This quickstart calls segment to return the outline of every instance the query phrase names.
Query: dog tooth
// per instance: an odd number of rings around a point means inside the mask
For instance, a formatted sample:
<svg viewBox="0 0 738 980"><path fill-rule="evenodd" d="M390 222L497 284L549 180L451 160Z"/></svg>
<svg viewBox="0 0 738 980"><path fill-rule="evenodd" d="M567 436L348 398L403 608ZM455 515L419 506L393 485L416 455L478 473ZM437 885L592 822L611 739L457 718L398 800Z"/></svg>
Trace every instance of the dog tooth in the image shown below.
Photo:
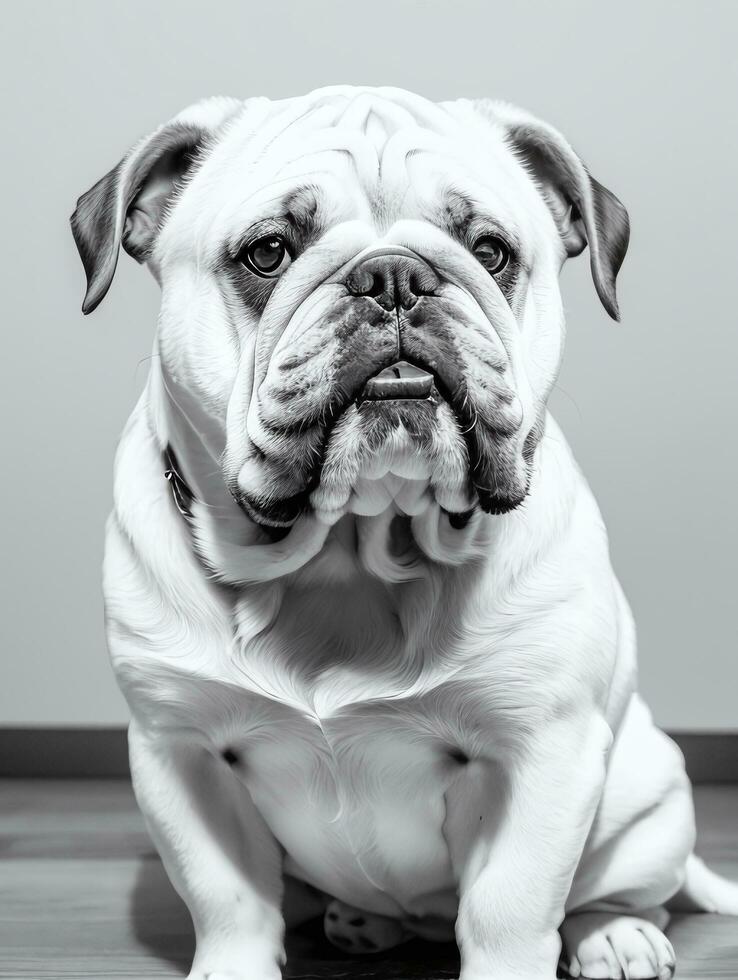
<svg viewBox="0 0 738 980"><path fill-rule="evenodd" d="M420 505L421 509L425 509L426 504L420 504L421 499L426 493L428 485L427 480L403 480L395 496L395 501L400 508L407 514L411 516L419 512L416 508Z"/></svg>
<svg viewBox="0 0 738 980"><path fill-rule="evenodd" d="M396 503L406 515L413 517L424 513L433 502L432 498L428 492L424 492L417 496L398 498Z"/></svg>
<svg viewBox="0 0 738 980"><path fill-rule="evenodd" d="M392 496L381 481L371 481L360 477L355 491L351 498L349 508L351 512L363 516L375 516L381 513L389 507L393 500Z"/></svg>
<svg viewBox="0 0 738 980"><path fill-rule="evenodd" d="M391 472L388 472L381 482L390 496L394 499L396 499L398 494L401 490L405 482L402 477L396 475Z"/></svg>
<svg viewBox="0 0 738 980"><path fill-rule="evenodd" d="M362 462L360 471L361 477L370 480L381 480L389 471L391 462L386 453L375 453Z"/></svg>
<svg viewBox="0 0 738 980"><path fill-rule="evenodd" d="M413 453L411 454L396 454L391 466L391 472L402 478L409 479L422 479L430 477L431 465L429 461L418 454Z"/></svg>

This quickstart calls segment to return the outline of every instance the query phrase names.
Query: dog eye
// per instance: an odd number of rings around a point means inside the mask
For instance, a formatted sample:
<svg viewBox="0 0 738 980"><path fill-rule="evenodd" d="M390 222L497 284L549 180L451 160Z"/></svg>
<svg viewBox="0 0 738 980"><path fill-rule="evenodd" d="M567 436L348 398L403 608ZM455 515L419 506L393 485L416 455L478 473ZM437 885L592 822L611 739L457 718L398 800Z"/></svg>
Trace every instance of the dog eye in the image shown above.
<svg viewBox="0 0 738 980"><path fill-rule="evenodd" d="M476 258L491 275L498 275L507 265L510 258L510 250L506 243L498 237L490 235L485 235L477 239L473 246L472 251Z"/></svg>
<svg viewBox="0 0 738 980"><path fill-rule="evenodd" d="M258 238L247 245L238 256L238 260L250 270L261 277L268 278L276 277L284 272L291 262L291 257L285 241L282 236L274 234Z"/></svg>

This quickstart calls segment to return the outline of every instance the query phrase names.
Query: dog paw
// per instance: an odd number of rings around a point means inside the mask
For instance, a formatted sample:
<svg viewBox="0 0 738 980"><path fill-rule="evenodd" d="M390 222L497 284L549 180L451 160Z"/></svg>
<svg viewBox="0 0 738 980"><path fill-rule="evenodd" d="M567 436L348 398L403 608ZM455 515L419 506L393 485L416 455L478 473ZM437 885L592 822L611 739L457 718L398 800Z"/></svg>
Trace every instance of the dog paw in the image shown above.
<svg viewBox="0 0 738 980"><path fill-rule="evenodd" d="M191 971L186 980L256 980L251 973L223 971ZM281 980L281 972L277 973L270 972L270 973L259 974L258 980Z"/></svg>
<svg viewBox="0 0 738 980"><path fill-rule="evenodd" d="M187 980L256 980L251 973L214 971L193 971L188 975ZM271 973L259 974L258 980L281 980L281 972L275 973Z"/></svg>
<svg viewBox="0 0 738 980"><path fill-rule="evenodd" d="M675 957L672 945L657 926L647 919L630 916L618 916L611 913L583 912L566 917L561 929L562 943L562 965L570 977L585 980L669 980L674 975Z"/></svg>
<svg viewBox="0 0 738 980"><path fill-rule="evenodd" d="M203 972L199 971L195 972L193 971L188 974L187 980L243 980L243 974L230 972L215 972L209 971Z"/></svg>
<svg viewBox="0 0 738 980"><path fill-rule="evenodd" d="M282 980L282 971L273 956L267 959L251 954L247 951L239 951L238 955L225 958L215 956L215 962L209 961L194 963L186 980Z"/></svg>
<svg viewBox="0 0 738 980"><path fill-rule="evenodd" d="M209 972L205 973L189 973L187 980L242 980L243 975L230 972Z"/></svg>
<svg viewBox="0 0 738 980"><path fill-rule="evenodd" d="M388 917L360 910L335 899L327 905L324 917L324 928L327 939L342 951L354 954L380 952L398 945L411 937L399 921Z"/></svg>

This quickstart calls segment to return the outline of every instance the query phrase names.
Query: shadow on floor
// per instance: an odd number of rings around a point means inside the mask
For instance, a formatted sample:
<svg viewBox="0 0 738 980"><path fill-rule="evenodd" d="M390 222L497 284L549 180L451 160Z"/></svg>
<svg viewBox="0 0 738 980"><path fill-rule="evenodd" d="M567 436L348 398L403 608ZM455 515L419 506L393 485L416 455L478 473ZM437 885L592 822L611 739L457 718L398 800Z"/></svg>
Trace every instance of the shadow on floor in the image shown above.
<svg viewBox="0 0 738 980"><path fill-rule="evenodd" d="M156 957L181 969L183 977L187 975L194 953L195 941L191 920L186 907L173 888L157 855L153 851L139 859L135 883L129 899L130 920L133 933L139 944Z"/></svg>
<svg viewBox="0 0 738 980"><path fill-rule="evenodd" d="M287 964L284 975L291 980L307 980L311 978L353 980L376 977L385 980L455 980L459 971L458 953L454 944L442 944L413 941L386 953L373 954L347 959L346 955L328 943L323 934L322 920L318 919L304 925L290 934L287 939ZM194 950L194 935L188 911L170 883L158 857L152 852L140 859L134 887L130 896L130 910L132 930L137 940L151 955L180 969L183 977L187 974Z"/></svg>

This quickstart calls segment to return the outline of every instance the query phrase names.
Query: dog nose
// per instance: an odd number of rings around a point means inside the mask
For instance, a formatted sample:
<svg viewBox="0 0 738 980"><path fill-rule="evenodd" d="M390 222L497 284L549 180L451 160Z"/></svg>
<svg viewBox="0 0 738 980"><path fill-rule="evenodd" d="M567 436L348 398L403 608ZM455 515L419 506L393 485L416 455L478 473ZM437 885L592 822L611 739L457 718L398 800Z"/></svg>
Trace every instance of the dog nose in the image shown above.
<svg viewBox="0 0 738 980"><path fill-rule="evenodd" d="M391 254L367 258L356 266L347 277L345 285L351 295L370 297L386 310L401 309L410 310L421 296L433 294L439 285L439 279L431 267L421 260L410 256Z"/></svg>

